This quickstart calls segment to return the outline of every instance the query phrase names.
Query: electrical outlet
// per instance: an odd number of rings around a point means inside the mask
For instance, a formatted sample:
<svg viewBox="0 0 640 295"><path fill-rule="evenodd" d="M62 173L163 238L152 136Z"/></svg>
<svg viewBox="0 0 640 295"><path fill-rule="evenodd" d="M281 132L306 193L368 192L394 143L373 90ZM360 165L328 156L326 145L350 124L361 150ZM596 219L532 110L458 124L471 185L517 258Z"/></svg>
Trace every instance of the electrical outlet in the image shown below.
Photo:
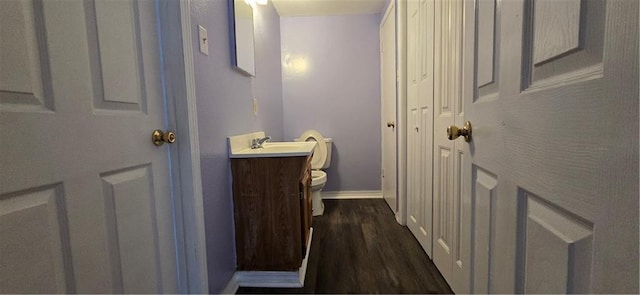
<svg viewBox="0 0 640 295"><path fill-rule="evenodd" d="M257 98L254 98L253 101L253 115L256 116L257 116L258 110L258 103Z"/></svg>
<svg viewBox="0 0 640 295"><path fill-rule="evenodd" d="M207 34L207 30L203 27L199 25L198 27L199 39L199 46L200 52L204 54L204 55L208 55L209 54L208 47L209 42Z"/></svg>

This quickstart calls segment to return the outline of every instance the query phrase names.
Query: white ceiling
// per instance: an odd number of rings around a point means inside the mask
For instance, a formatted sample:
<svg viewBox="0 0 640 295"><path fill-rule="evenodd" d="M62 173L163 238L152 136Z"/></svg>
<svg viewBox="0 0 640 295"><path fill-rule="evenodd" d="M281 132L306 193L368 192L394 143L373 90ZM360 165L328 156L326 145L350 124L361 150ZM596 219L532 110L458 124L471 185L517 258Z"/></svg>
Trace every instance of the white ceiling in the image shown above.
<svg viewBox="0 0 640 295"><path fill-rule="evenodd" d="M302 16L325 16L336 15L359 14L369 14L378 13L383 10L387 0L271 0L277 11L281 17Z"/></svg>

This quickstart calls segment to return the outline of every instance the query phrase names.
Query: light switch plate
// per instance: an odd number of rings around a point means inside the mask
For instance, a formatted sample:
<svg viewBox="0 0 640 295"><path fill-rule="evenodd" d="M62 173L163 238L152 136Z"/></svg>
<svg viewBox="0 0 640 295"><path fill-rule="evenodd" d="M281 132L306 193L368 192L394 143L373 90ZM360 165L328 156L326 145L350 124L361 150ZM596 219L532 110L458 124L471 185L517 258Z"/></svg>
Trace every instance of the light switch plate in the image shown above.
<svg viewBox="0 0 640 295"><path fill-rule="evenodd" d="M253 101L253 115L256 116L257 116L258 110L258 103L257 98L254 98Z"/></svg>
<svg viewBox="0 0 640 295"><path fill-rule="evenodd" d="M198 27L199 39L199 46L200 52L204 54L204 55L208 55L209 54L208 47L209 42L207 34L207 30L203 27L199 25Z"/></svg>

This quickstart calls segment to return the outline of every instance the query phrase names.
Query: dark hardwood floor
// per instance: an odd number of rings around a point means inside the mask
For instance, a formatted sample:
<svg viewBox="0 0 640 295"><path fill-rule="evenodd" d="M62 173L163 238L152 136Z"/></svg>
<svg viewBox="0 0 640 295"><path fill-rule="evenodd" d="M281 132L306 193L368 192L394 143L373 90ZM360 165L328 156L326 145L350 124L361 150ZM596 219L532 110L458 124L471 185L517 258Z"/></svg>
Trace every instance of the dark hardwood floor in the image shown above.
<svg viewBox="0 0 640 295"><path fill-rule="evenodd" d="M313 218L313 238L304 288L249 288L243 287L238 290L238 294L294 293L453 293L440 273L407 228L400 225L396 222L391 210L383 199L367 199L363 200L325 200L325 215Z"/></svg>

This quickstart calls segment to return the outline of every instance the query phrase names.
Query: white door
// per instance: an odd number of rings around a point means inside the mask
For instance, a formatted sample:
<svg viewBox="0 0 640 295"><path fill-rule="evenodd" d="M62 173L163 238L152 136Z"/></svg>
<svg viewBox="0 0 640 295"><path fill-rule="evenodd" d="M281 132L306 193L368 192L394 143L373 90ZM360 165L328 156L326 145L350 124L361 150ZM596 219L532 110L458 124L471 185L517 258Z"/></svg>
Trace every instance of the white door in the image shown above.
<svg viewBox="0 0 640 295"><path fill-rule="evenodd" d="M441 1L435 2L435 40L437 40L434 52L435 56L434 106L433 197L433 257L434 262L455 293L469 293L470 264L470 231L469 224L471 212L465 206L468 193L465 189L466 177L469 175L462 165L468 154L463 143L448 140L446 130L448 126L462 123L464 115L461 92L462 22L462 0Z"/></svg>
<svg viewBox="0 0 640 295"><path fill-rule="evenodd" d="M464 203L473 213L473 293L638 293L638 114L639 106L638 43L639 9L637 0L591 1L520 0L500 1L466 1L465 12L463 90L465 117L472 125L472 140L469 144L458 138L454 144L464 146L463 168L471 173L471 182L463 184L471 193Z"/></svg>
<svg viewBox="0 0 640 295"><path fill-rule="evenodd" d="M395 4L392 2L383 19L380 28L381 50L381 91L382 95L381 110L383 124L381 128L382 134L382 188L384 198L393 211L397 212L396 183L396 130L395 126L396 118L396 59Z"/></svg>
<svg viewBox="0 0 640 295"><path fill-rule="evenodd" d="M408 123L407 136L408 143L407 148L407 226L419 242L428 255L432 255L432 194L433 124L433 57L434 35L434 0L410 0L407 4L407 116Z"/></svg>
<svg viewBox="0 0 640 295"><path fill-rule="evenodd" d="M157 148L151 142L151 131L165 127L158 35L154 1L13 1L0 1L0 134L0 293L177 293L176 258L167 144Z"/></svg>

